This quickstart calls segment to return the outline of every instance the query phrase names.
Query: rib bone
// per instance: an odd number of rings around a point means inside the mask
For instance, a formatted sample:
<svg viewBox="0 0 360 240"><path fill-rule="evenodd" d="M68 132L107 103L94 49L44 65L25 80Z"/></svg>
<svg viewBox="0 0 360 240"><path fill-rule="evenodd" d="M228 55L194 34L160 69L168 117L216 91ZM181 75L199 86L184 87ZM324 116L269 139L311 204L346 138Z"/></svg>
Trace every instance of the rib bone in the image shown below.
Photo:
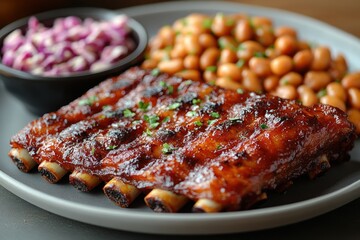
<svg viewBox="0 0 360 240"><path fill-rule="evenodd" d="M156 189L154 189L144 198L146 205L156 212L162 212L173 213L177 212L188 202L188 198L184 196L176 194L166 190Z"/></svg>
<svg viewBox="0 0 360 240"><path fill-rule="evenodd" d="M60 180L61 180L64 175L68 172L57 163L55 162L42 161L38 168L38 169L41 174L48 182L52 183L56 183Z"/></svg>
<svg viewBox="0 0 360 240"><path fill-rule="evenodd" d="M90 191L101 183L101 181L99 177L95 176L83 171L76 170L72 172L69 177L69 182L77 189L84 192L88 192Z"/></svg>
<svg viewBox="0 0 360 240"><path fill-rule="evenodd" d="M23 148L12 148L9 153L9 155L19 170L23 171L24 172L28 172L36 166L37 164L32 158L27 150Z"/></svg>
<svg viewBox="0 0 360 240"><path fill-rule="evenodd" d="M118 178L114 178L108 182L104 187L103 190L106 196L112 201L116 204L124 208L126 208L140 195L141 191L135 187L131 185L125 183Z"/></svg>

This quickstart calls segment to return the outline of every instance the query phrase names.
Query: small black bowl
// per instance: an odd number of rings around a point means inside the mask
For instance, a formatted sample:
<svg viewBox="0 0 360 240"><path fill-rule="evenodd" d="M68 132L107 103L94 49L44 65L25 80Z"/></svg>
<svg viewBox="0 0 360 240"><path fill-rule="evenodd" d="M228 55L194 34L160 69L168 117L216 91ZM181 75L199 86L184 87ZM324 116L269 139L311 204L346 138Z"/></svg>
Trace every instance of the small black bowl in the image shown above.
<svg viewBox="0 0 360 240"><path fill-rule="evenodd" d="M115 63L110 67L104 70L97 72L86 71L63 76L52 77L37 75L15 69L0 63L0 78L2 79L7 90L23 102L26 108L34 114L41 115L47 112L54 111L60 107L67 104L81 95L89 89L109 77L114 76L119 74L131 66L137 64L143 60L143 56L147 45L148 37L145 29L140 23L133 19L129 18L128 25L131 30L131 35L137 45L134 51L127 56ZM42 23L47 26L52 25L53 21L57 18L69 16L76 16L82 19L89 18L97 20L108 20L120 14L109 10L98 8L70 8L66 9L62 9L41 13L34 16ZM15 29L20 29L25 30L28 22L29 17L15 21L0 30L0 49L2 49L4 38Z"/></svg>

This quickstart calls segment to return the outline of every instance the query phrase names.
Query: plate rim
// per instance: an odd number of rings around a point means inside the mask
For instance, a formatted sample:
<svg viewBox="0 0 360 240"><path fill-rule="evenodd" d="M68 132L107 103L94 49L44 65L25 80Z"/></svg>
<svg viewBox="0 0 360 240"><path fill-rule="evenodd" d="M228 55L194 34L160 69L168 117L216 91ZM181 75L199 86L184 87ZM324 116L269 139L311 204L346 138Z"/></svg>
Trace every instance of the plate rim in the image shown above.
<svg viewBox="0 0 360 240"><path fill-rule="evenodd" d="M94 207L88 204L81 204L58 198L41 191L32 188L8 175L0 169L0 182L6 189L34 205L61 216L87 223L114 229L148 233L169 234L203 234L226 233L243 232L264 229L291 224L297 222L317 216L332 210L360 197L356 190L360 190L360 179L351 184L332 192L313 198L283 205L265 208L233 212L224 212L208 215L187 213L167 214L155 214L151 212L145 212L124 210L118 211L101 207ZM220 6L223 12L225 8L242 8L243 12L251 11L268 11L273 14L281 14L283 18L295 17L306 22L310 22L326 28L336 34L340 35L339 37L354 44L359 48L359 40L354 36L344 31L313 18L289 11L272 8L239 3L214 1L209 2L201 1L178 1L174 2L155 3L116 10L123 12L132 17L135 15L156 14L157 12L187 10L197 10L200 6L202 11L213 10L214 6ZM151 228L151 223L147 228L141 229L131 228L126 228L116 225L109 225L103 222L95 223L90 219L84 219L76 215L80 208L81 211L87 211L85 215L101 213L112 219L123 218L128 218L132 223L140 218L144 220L155 220L153 224L165 223L174 224L185 224L190 222L194 225L199 221L214 225L218 221L223 221L228 222L236 220L256 220L260 216L264 218L263 220L286 213L290 215L286 221L275 221L264 226L240 227L236 229L227 228L221 229L210 229L209 225L205 228L209 231L204 231L204 228L195 229L190 229L186 232L181 229L168 228L168 229ZM300 210L305 210L309 211L317 207L317 210L300 217L296 213ZM63 204L63 208L58 206ZM183 229L185 225L181 225Z"/></svg>

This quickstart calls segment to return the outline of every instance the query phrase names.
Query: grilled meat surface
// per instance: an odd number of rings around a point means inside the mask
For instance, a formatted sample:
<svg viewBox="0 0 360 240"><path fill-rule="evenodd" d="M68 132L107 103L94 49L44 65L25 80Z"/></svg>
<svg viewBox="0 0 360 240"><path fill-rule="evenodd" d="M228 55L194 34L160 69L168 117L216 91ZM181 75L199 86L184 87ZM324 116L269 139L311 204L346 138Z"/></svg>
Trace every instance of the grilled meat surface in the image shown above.
<svg viewBox="0 0 360 240"><path fill-rule="evenodd" d="M200 82L189 81L163 74L157 75L138 68L133 68L119 77L120 81L109 80L72 103L55 113L49 114L31 123L11 140L12 146L22 146L33 151L33 156L40 161L55 161L68 170L83 170L108 181L114 177L120 177L123 181L141 189L166 189L194 200L204 198L213 200L223 205L225 209L230 210L249 207L264 191L272 190L285 185L293 179L305 174L319 173L328 166L323 162L348 159L347 152L352 148L355 137L354 128L342 111L326 105L317 105L312 108L304 107L294 101L285 100L273 96L239 92L223 89ZM79 101L94 96L94 102L85 106L79 106ZM122 78L131 79L131 83L119 88L114 86L121 83ZM113 98L109 97L114 92L121 92ZM49 116L55 116L54 120L49 122Z"/></svg>
<svg viewBox="0 0 360 240"><path fill-rule="evenodd" d="M40 161L36 153L46 139L58 134L65 128L90 116L103 110L104 107L113 105L121 98L138 85L143 76L144 72L133 69L121 75L107 80L95 87L91 89L82 96L55 112L49 113L40 118L35 120L30 123L16 135L11 139L10 144L12 148L23 148L27 150L36 162Z"/></svg>

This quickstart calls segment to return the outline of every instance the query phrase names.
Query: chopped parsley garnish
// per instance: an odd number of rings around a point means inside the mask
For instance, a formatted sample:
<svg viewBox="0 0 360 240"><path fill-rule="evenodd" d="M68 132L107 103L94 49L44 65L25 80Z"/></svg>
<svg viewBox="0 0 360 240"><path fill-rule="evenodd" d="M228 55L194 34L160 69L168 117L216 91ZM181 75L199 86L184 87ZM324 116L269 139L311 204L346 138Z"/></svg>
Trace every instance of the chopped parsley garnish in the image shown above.
<svg viewBox="0 0 360 240"><path fill-rule="evenodd" d="M94 95L95 96L91 96L85 99L83 99L78 102L78 105L82 106L84 105L88 105L90 106L94 104L98 99L98 97Z"/></svg>
<svg viewBox="0 0 360 240"><path fill-rule="evenodd" d="M255 29L255 25L253 19L251 18L247 19L249 20L250 27L253 29Z"/></svg>
<svg viewBox="0 0 360 240"><path fill-rule="evenodd" d="M197 112L193 111L190 111L186 113L186 116L189 117L194 117L198 116Z"/></svg>
<svg viewBox="0 0 360 240"><path fill-rule="evenodd" d="M234 118L229 118L228 120L232 121L236 121L240 120L240 117L232 117Z"/></svg>
<svg viewBox="0 0 360 240"><path fill-rule="evenodd" d="M214 120L208 120L208 125L211 125L217 121L217 119L212 119Z"/></svg>
<svg viewBox="0 0 360 240"><path fill-rule="evenodd" d="M219 150L223 148L223 146L219 144L219 145L216 146L216 149Z"/></svg>
<svg viewBox="0 0 360 240"><path fill-rule="evenodd" d="M244 90L240 88L238 88L237 91L238 94L243 94L244 92Z"/></svg>
<svg viewBox="0 0 360 240"><path fill-rule="evenodd" d="M200 127L204 124L200 121L195 121L194 124L195 125L199 127Z"/></svg>
<svg viewBox="0 0 360 240"><path fill-rule="evenodd" d="M224 49L227 48L231 50L236 51L236 47L234 45L223 38L219 38L218 43L218 44L220 47L220 49Z"/></svg>
<svg viewBox="0 0 360 240"><path fill-rule="evenodd" d="M204 29L210 29L212 24L212 19L210 18L208 18L204 20L202 24Z"/></svg>
<svg viewBox="0 0 360 240"><path fill-rule="evenodd" d="M95 153L95 148L93 146L91 150L91 155L94 155Z"/></svg>
<svg viewBox="0 0 360 240"><path fill-rule="evenodd" d="M105 149L108 150L113 150L117 148L117 146L113 145L109 146Z"/></svg>
<svg viewBox="0 0 360 240"><path fill-rule="evenodd" d="M235 24L235 20L232 18L228 18L226 22L226 26L229 26L230 27L234 25Z"/></svg>
<svg viewBox="0 0 360 240"><path fill-rule="evenodd" d="M180 107L181 105L181 103L180 102L176 102L171 104L167 107L169 108L167 109L174 110Z"/></svg>
<svg viewBox="0 0 360 240"><path fill-rule="evenodd" d="M156 128L159 124L159 116L155 115L150 115L152 116L146 115L144 115L144 120L149 123L151 129L152 129Z"/></svg>
<svg viewBox="0 0 360 240"><path fill-rule="evenodd" d="M147 111L150 105L150 103L146 102L148 103L146 103L142 101L141 100L138 104L139 109L143 111Z"/></svg>
<svg viewBox="0 0 360 240"><path fill-rule="evenodd" d="M151 130L147 128L144 132L145 135L146 133L146 135L151 137L152 135L152 131Z"/></svg>
<svg viewBox="0 0 360 240"><path fill-rule="evenodd" d="M211 117L216 119L219 118L220 118L220 114L217 112L211 112L210 115Z"/></svg>
<svg viewBox="0 0 360 240"><path fill-rule="evenodd" d="M168 116L166 116L162 121L162 123L165 123L170 121L170 117Z"/></svg>
<svg viewBox="0 0 360 240"><path fill-rule="evenodd" d="M187 26L188 24L188 20L185 18L184 18L180 20L183 25L183 26Z"/></svg>
<svg viewBox="0 0 360 240"><path fill-rule="evenodd" d="M318 98L320 98L327 95L327 93L326 89L321 89L317 94Z"/></svg>
<svg viewBox="0 0 360 240"><path fill-rule="evenodd" d="M134 115L136 114L129 109L125 109L123 112L124 117L129 118L136 116Z"/></svg>
<svg viewBox="0 0 360 240"><path fill-rule="evenodd" d="M154 68L151 72L151 75L154 76L158 76L160 74L160 70L158 68Z"/></svg>
<svg viewBox="0 0 360 240"><path fill-rule="evenodd" d="M162 153L166 154L170 154L175 150L177 149L172 145L167 143L164 143L162 147Z"/></svg>
<svg viewBox="0 0 360 240"><path fill-rule="evenodd" d="M244 45L243 44L239 44L237 48L238 51L242 51L246 49ZM240 60L242 60L241 58Z"/></svg>
<svg viewBox="0 0 360 240"><path fill-rule="evenodd" d="M269 127L265 124L261 124L260 126L261 130L262 128L263 130L268 128Z"/></svg>
<svg viewBox="0 0 360 240"><path fill-rule="evenodd" d="M214 80L212 81L206 82L211 86L215 86L215 81Z"/></svg>
<svg viewBox="0 0 360 240"><path fill-rule="evenodd" d="M244 66L245 62L245 60L243 59L239 59L236 64L236 66L240 68Z"/></svg>
<svg viewBox="0 0 360 240"><path fill-rule="evenodd" d="M255 52L254 55L254 57L263 58L267 58L266 54L263 52Z"/></svg>
<svg viewBox="0 0 360 240"><path fill-rule="evenodd" d="M174 90L174 87L172 85L168 85L166 82L162 81L159 83L160 86L166 89L167 89L167 94L172 94Z"/></svg>
<svg viewBox="0 0 360 240"><path fill-rule="evenodd" d="M207 66L205 70L207 71L214 72L218 71L217 70L217 66L208 66L208 68Z"/></svg>
<svg viewBox="0 0 360 240"><path fill-rule="evenodd" d="M199 99L193 99L192 102L193 105L197 105L201 103L201 100Z"/></svg>

